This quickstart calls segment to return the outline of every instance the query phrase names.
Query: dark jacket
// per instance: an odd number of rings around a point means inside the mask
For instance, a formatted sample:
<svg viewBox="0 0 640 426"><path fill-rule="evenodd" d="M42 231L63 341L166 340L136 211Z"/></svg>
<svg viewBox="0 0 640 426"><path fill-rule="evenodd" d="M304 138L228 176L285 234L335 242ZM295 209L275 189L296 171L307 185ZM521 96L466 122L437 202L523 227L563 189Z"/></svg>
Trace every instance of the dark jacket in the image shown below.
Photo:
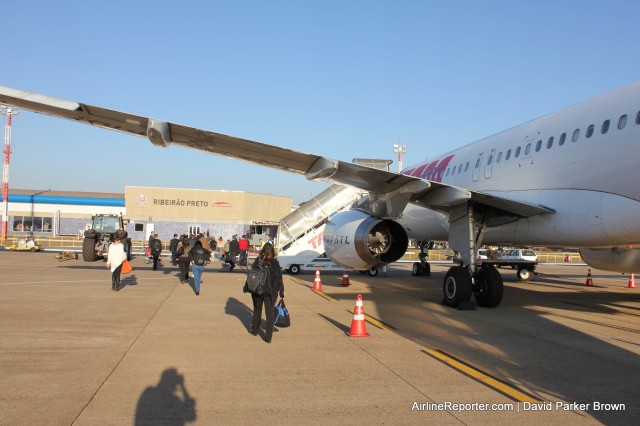
<svg viewBox="0 0 640 426"><path fill-rule="evenodd" d="M170 242L169 247L169 251L174 254L180 241L178 238L173 238Z"/></svg>
<svg viewBox="0 0 640 426"><path fill-rule="evenodd" d="M265 261L265 263L269 268L270 272L271 286L271 295L274 296L279 294L280 298L284 298L284 287L281 268L279 263L277 259L272 259L269 261ZM260 258L257 256L252 267L256 265ZM275 296L273 299L275 304Z"/></svg>
<svg viewBox="0 0 640 426"><path fill-rule="evenodd" d="M239 243L237 239L234 239L230 242L229 247L229 255L233 257L239 254Z"/></svg>
<svg viewBox="0 0 640 426"><path fill-rule="evenodd" d="M160 255L162 251L162 244L161 240L155 238L151 240L150 239L149 245L151 252L153 256L160 256ZM159 243L158 248L159 246L159 251L156 247L157 243Z"/></svg>

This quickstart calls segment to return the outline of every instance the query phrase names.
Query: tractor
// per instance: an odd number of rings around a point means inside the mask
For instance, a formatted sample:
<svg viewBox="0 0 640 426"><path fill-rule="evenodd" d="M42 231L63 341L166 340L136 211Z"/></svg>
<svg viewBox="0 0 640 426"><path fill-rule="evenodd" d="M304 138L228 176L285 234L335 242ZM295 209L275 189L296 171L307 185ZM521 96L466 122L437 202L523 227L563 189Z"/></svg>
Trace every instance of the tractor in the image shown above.
<svg viewBox="0 0 640 426"><path fill-rule="evenodd" d="M92 262L107 256L110 244L118 237L124 246L128 261L131 260L131 239L127 237L127 233L125 230L125 221L121 215L115 215L99 214L92 217L92 227L84 232L83 249L83 260L86 262Z"/></svg>

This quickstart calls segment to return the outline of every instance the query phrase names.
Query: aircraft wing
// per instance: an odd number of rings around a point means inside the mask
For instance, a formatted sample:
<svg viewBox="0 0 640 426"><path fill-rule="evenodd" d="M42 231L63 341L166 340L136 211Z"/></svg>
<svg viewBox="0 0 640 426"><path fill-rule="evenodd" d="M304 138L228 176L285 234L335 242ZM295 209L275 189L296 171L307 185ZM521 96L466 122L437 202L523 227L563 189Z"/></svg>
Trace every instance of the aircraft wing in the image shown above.
<svg viewBox="0 0 640 426"><path fill-rule="evenodd" d="M525 217L554 212L548 208L480 193L396 173L253 141L108 109L0 86L0 103L15 106L39 113L72 120L148 138L154 145L165 147L174 144L289 172L303 175L310 180L322 180L355 187L373 194L404 193L409 202L446 212L453 206L469 200L497 208L507 213Z"/></svg>

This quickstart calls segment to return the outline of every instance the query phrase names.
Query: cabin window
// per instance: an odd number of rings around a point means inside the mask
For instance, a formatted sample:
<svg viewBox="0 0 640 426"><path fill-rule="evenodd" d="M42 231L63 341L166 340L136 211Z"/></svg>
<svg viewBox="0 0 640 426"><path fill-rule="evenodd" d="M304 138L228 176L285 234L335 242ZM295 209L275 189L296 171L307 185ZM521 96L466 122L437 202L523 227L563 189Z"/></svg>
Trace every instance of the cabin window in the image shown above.
<svg viewBox="0 0 640 426"><path fill-rule="evenodd" d="M539 140L536 145L536 152L539 152L541 148L542 144L542 140Z"/></svg>
<svg viewBox="0 0 640 426"><path fill-rule="evenodd" d="M531 143L530 143L526 145L525 151L525 155L529 155L531 151Z"/></svg>
<svg viewBox="0 0 640 426"><path fill-rule="evenodd" d="M510 159L511 155L511 149L510 149L506 152L505 161L508 161Z"/></svg>
<svg viewBox="0 0 640 426"><path fill-rule="evenodd" d="M492 163L493 158L493 154L491 154L488 159L487 164L487 165L491 165Z"/></svg>
<svg viewBox="0 0 640 426"><path fill-rule="evenodd" d="M601 128L601 134L605 134L608 132L610 125L610 120L608 119L604 121Z"/></svg>
<svg viewBox="0 0 640 426"><path fill-rule="evenodd" d="M623 129L626 125L627 119L627 115L625 114L620 117L618 122L618 126L617 126L619 130Z"/></svg>
<svg viewBox="0 0 640 426"><path fill-rule="evenodd" d="M514 154L514 158L518 158L520 154L521 148L522 147L517 147L517 149L516 149Z"/></svg>
<svg viewBox="0 0 640 426"><path fill-rule="evenodd" d="M559 140L559 146L561 146L565 144L567 134L566 133L562 133Z"/></svg>
<svg viewBox="0 0 640 426"><path fill-rule="evenodd" d="M548 149L552 148L554 140L554 137L550 137L547 142L547 149Z"/></svg>
<svg viewBox="0 0 640 426"><path fill-rule="evenodd" d="M497 163L501 162L502 157L503 153L501 152L500 151L497 157Z"/></svg>
<svg viewBox="0 0 640 426"><path fill-rule="evenodd" d="M475 166L476 170L479 166L480 164L480 158L478 158L476 162Z"/></svg>
<svg viewBox="0 0 640 426"><path fill-rule="evenodd" d="M639 125L640 125L640 111L639 111L636 116L636 124Z"/></svg>
<svg viewBox="0 0 640 426"><path fill-rule="evenodd" d="M586 138L590 138L593 135L594 131L594 125L592 124L588 126L586 133Z"/></svg>
<svg viewBox="0 0 640 426"><path fill-rule="evenodd" d="M446 171L445 177L448 177L450 173L450 168L447 168Z"/></svg>
<svg viewBox="0 0 640 426"><path fill-rule="evenodd" d="M459 164L457 173L460 174L462 170L462 164Z"/></svg>
<svg viewBox="0 0 640 426"><path fill-rule="evenodd" d="M469 170L468 169L470 164L467 160L465 167L465 172Z"/></svg>
<svg viewBox="0 0 640 426"><path fill-rule="evenodd" d="M580 134L580 129L575 129L572 136L572 142L577 142L579 138Z"/></svg>

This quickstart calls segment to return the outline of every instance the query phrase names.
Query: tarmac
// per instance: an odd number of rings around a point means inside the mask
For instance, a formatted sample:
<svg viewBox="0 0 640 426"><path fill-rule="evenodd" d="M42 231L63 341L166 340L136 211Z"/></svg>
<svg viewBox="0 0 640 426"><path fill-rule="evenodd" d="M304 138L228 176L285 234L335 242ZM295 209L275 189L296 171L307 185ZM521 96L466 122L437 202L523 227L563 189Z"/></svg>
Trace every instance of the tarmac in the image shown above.
<svg viewBox="0 0 640 426"><path fill-rule="evenodd" d="M445 339L435 347L427 346L413 319L421 318L419 303L439 318L424 325L436 345L444 329L469 328L465 322L498 310L457 311L440 305L436 295L441 291L441 275L432 290L424 294L424 277L411 277L409 269L391 269L390 278L351 274L349 287L341 285L341 273L323 276L323 293L311 291L314 275L285 276L285 302L291 314L291 326L276 331L270 344L248 332L253 309L250 296L241 292L245 277L240 267L230 273L220 273L217 261L206 267L200 295L196 296L190 284L179 284L177 268L167 265L154 272L141 255L132 261L134 272L123 277L121 291L111 291L110 274L104 262L85 263L81 260L56 261L54 253L0 252L0 425L246 424L250 423L303 424L601 424L629 424L638 419L638 404L604 418L591 409L577 406L555 406L561 396L549 395L510 376L508 382L455 356L442 349L451 340L449 351L459 346L481 351L483 346L464 337ZM369 337L348 337L357 294L363 294ZM636 352L624 355L636 359L640 342L635 340ZM637 388L637 376L628 384Z"/></svg>

